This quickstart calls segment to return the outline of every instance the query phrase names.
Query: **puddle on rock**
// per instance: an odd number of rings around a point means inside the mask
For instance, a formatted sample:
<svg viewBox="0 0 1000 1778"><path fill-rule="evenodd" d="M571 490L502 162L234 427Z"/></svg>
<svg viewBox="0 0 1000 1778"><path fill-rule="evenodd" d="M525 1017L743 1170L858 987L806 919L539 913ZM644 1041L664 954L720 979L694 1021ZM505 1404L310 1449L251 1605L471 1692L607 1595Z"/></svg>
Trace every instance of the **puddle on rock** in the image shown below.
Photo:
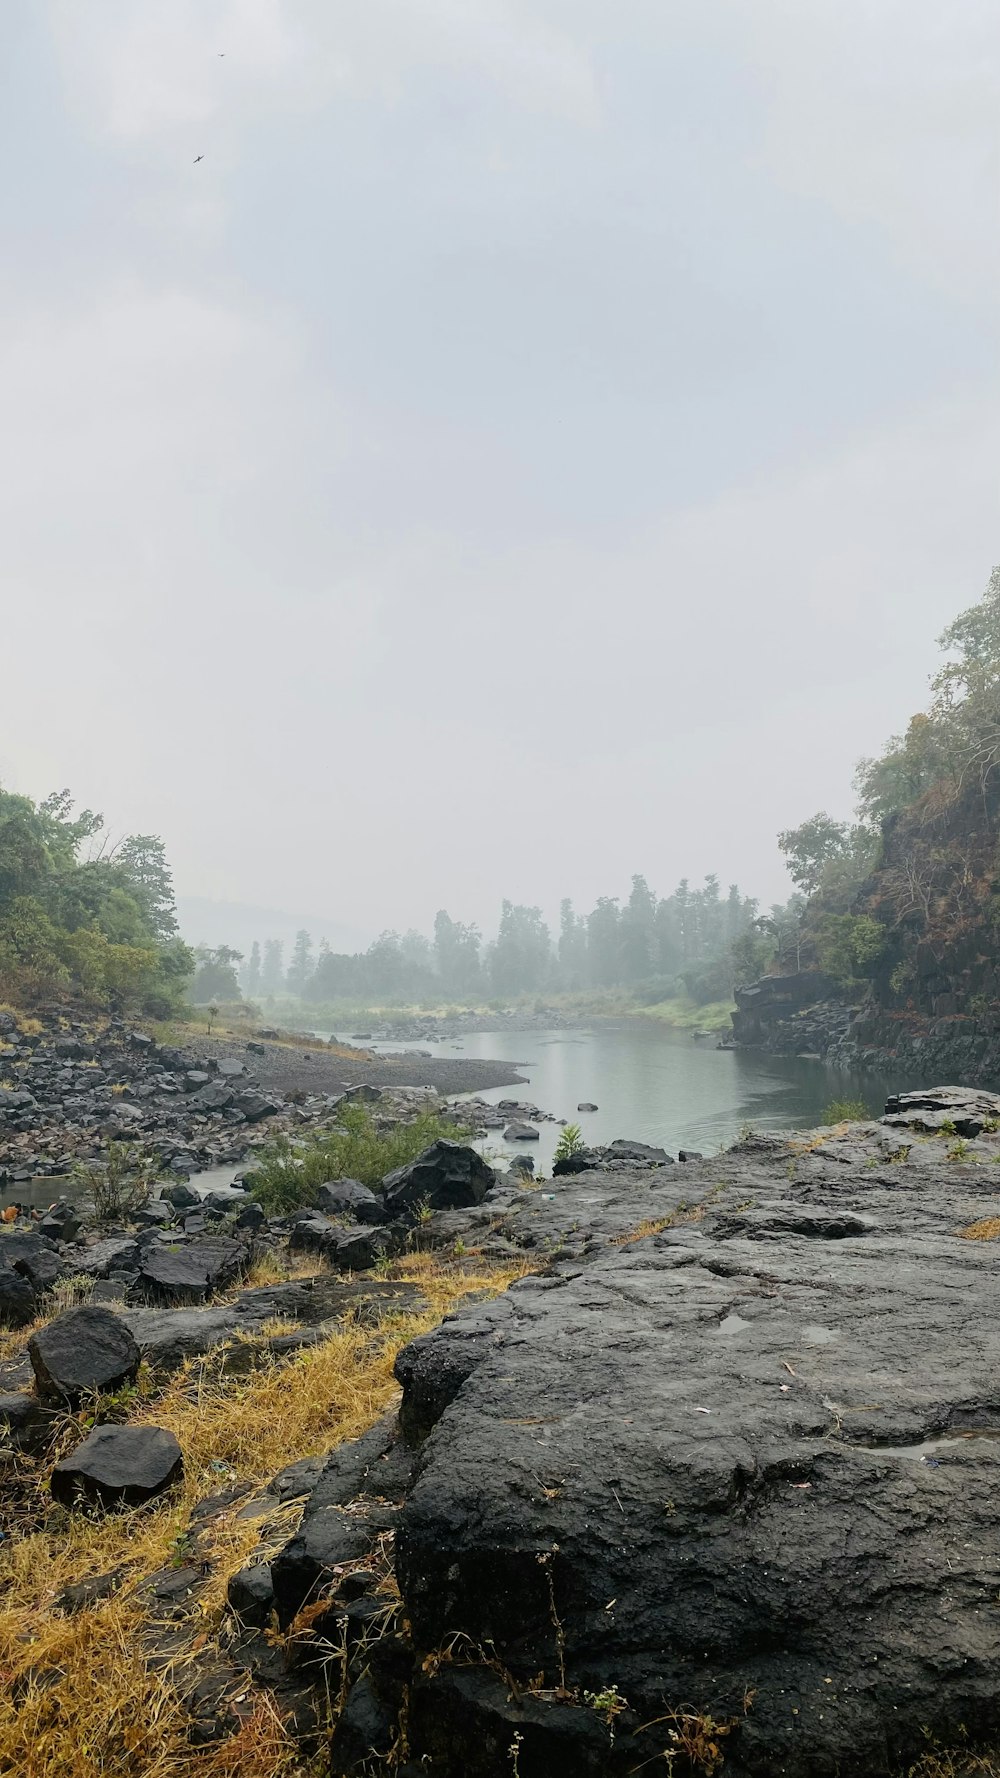
<svg viewBox="0 0 1000 1778"><path fill-rule="evenodd" d="M942 1452L965 1446L976 1440L1000 1440L1000 1429L979 1429L973 1428L956 1433L945 1433L933 1436L913 1445L896 1446L886 1445L857 1445L847 1447L873 1455L895 1457L909 1461L934 1462Z"/></svg>
<svg viewBox="0 0 1000 1778"><path fill-rule="evenodd" d="M752 1324L735 1312L730 1312L721 1320L716 1330L718 1334L730 1337L737 1335L750 1328Z"/></svg>

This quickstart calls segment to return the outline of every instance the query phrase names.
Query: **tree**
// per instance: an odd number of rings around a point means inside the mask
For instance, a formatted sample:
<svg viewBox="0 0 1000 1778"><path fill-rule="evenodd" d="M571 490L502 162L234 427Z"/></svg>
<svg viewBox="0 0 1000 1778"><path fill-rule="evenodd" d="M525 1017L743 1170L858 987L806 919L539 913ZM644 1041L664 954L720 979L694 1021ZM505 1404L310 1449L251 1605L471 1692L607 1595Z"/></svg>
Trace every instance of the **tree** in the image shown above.
<svg viewBox="0 0 1000 1778"><path fill-rule="evenodd" d="M260 990L261 978L261 952L259 942L255 939L252 944L250 955L244 975L243 982L244 991L249 999L255 999Z"/></svg>
<svg viewBox="0 0 1000 1778"><path fill-rule="evenodd" d="M284 984L283 947L281 940L267 939L264 944L260 986L262 994L270 999L282 993Z"/></svg>
<svg viewBox="0 0 1000 1778"><path fill-rule="evenodd" d="M224 945L212 948L203 945L196 948L195 955L197 967L190 991L190 997L193 1003L202 1005L218 1001L238 1001L242 997L235 965L242 960L242 953Z"/></svg>
<svg viewBox="0 0 1000 1778"><path fill-rule="evenodd" d="M289 993L301 998L304 994L314 968L311 935L304 929L300 929L296 936L292 959L287 972L286 986Z"/></svg>
<svg viewBox="0 0 1000 1778"><path fill-rule="evenodd" d="M599 897L595 907L587 918L587 950L589 979L595 986L613 986L620 980L621 960L620 915L617 898Z"/></svg>
<svg viewBox="0 0 1000 1778"><path fill-rule="evenodd" d="M825 868L830 861L842 858L850 851L850 829L844 824L836 822L822 810L797 828L779 833L778 844L788 861L788 868L794 882L808 895L814 894L820 886Z"/></svg>
<svg viewBox="0 0 1000 1778"><path fill-rule="evenodd" d="M515 904L505 899L502 904L500 924L491 959L492 984L496 993L514 995L543 988L546 984L551 958L550 933L539 908Z"/></svg>
<svg viewBox="0 0 1000 1778"><path fill-rule="evenodd" d="M172 874L167 863L164 844L160 837L149 835L132 835L125 838L114 854L113 863L126 888L141 909L149 930L157 940L166 941L177 933L177 924Z"/></svg>
<svg viewBox="0 0 1000 1778"><path fill-rule="evenodd" d="M621 972L625 981L635 985L646 980L651 976L655 945L656 897L650 890L644 876L637 875L632 877L632 886L628 902L622 911L619 924L619 933Z"/></svg>
<svg viewBox="0 0 1000 1778"><path fill-rule="evenodd" d="M445 993L457 996L472 994L479 988L481 979L480 947L481 937L478 927L454 921L445 910L440 910L435 917L433 954L435 967Z"/></svg>

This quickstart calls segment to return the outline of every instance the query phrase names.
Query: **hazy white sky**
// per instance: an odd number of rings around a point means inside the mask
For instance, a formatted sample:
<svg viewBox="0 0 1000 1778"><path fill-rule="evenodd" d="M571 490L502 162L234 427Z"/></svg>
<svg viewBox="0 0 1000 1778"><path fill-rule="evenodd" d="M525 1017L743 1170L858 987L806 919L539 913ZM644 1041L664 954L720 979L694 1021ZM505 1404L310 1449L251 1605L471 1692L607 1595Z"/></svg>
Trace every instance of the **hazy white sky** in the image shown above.
<svg viewBox="0 0 1000 1778"><path fill-rule="evenodd" d="M938 631L981 592L999 555L1000 9L985 0L278 0L6 0L0 13L0 535L3 554L0 779L36 795L65 784L123 828L164 834L182 893L327 915L362 932L429 923L438 906L493 927L501 895L544 905L623 891L637 869L662 891L712 869L768 900L788 890L773 835L821 806L848 814L852 766L922 704Z"/></svg>

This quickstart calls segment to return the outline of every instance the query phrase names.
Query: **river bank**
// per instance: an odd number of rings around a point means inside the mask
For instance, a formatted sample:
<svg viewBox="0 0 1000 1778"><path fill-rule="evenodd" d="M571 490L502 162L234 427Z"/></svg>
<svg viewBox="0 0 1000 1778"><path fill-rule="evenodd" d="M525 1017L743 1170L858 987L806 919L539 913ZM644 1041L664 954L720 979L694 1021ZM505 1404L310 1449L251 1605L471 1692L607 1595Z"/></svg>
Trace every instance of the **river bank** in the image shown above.
<svg viewBox="0 0 1000 1778"><path fill-rule="evenodd" d="M395 1216L407 1204L414 1250L393 1261L378 1248L379 1227L323 1210L296 1221L216 1236L132 1229L127 1260L80 1241L0 1234L56 1290L98 1259L104 1301L4 1336L2 1389L14 1446L0 1451L5 1507L0 1766L55 1778L120 1768L124 1734L134 1771L197 1769L206 1778L287 1778L321 1750L324 1778L358 1778L373 1767L437 1778L510 1778L514 1747L519 1778L606 1778L663 1763L735 1778L856 1771L877 1778L989 1772L1000 1649L993 1610L1000 1559L994 1520L998 1444L983 1381L995 1367L995 1191L1000 1099L947 1091L891 1101L883 1118L799 1135L750 1136L710 1163L579 1174L535 1190L489 1173L467 1148L386 1179L370 1199ZM93 1445L102 1440L124 1460L142 1449L143 1473L101 1470ZM925 1766L928 1733L942 1756Z"/></svg>

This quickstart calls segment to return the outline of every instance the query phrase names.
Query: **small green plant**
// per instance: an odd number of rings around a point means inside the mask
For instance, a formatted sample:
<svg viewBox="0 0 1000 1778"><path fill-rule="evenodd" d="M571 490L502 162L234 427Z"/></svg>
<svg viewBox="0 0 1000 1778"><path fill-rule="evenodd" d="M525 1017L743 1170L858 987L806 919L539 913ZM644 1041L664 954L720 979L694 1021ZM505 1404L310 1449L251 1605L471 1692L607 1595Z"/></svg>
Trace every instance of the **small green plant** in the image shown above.
<svg viewBox="0 0 1000 1778"><path fill-rule="evenodd" d="M558 1161L568 1159L581 1151L587 1146L580 1126L576 1124L568 1124L562 1129L555 1149L554 1158Z"/></svg>
<svg viewBox="0 0 1000 1778"><path fill-rule="evenodd" d="M187 1566L195 1554L194 1546L189 1531L181 1529L170 1542L170 1564L172 1568L179 1568Z"/></svg>
<svg viewBox="0 0 1000 1778"><path fill-rule="evenodd" d="M947 1160L961 1162L966 1159L970 1145L968 1140L960 1138L950 1145L947 1154Z"/></svg>
<svg viewBox="0 0 1000 1778"><path fill-rule="evenodd" d="M628 1702L619 1692L616 1684L596 1692L583 1691L584 1700L605 1723L609 1731L610 1744L614 1744L616 1719L625 1710L629 1708Z"/></svg>
<svg viewBox="0 0 1000 1778"><path fill-rule="evenodd" d="M938 1127L937 1133L942 1136L950 1138L957 1137L958 1133L953 1120L947 1118L942 1121Z"/></svg>
<svg viewBox="0 0 1000 1778"><path fill-rule="evenodd" d="M457 1237L453 1245L453 1253L456 1258L462 1258L466 1256L468 1252L468 1248L466 1243L461 1237Z"/></svg>
<svg viewBox="0 0 1000 1778"><path fill-rule="evenodd" d="M845 1122L867 1121L870 1117L870 1110L863 1100L833 1100L826 1106L821 1114L820 1121L823 1126L832 1126Z"/></svg>
<svg viewBox="0 0 1000 1778"><path fill-rule="evenodd" d="M71 1170L71 1176L81 1189L92 1201L95 1220L99 1223L127 1220L147 1202L152 1184L159 1177L160 1167L157 1157L133 1143L110 1141L104 1159L77 1162Z"/></svg>
<svg viewBox="0 0 1000 1778"><path fill-rule="evenodd" d="M434 1213L433 1207L428 1197L424 1197L416 1204L416 1218L418 1225L425 1226L432 1221Z"/></svg>
<svg viewBox="0 0 1000 1778"><path fill-rule="evenodd" d="M287 1137L278 1137L265 1145L255 1159L253 1172L247 1181L252 1193L269 1215L281 1215L316 1203L319 1186L327 1181L348 1177L376 1189L387 1173L410 1162L438 1139L463 1141L470 1132L432 1113L423 1113L411 1122L378 1129L367 1106L354 1103L339 1107L335 1122L322 1132L294 1145Z"/></svg>

